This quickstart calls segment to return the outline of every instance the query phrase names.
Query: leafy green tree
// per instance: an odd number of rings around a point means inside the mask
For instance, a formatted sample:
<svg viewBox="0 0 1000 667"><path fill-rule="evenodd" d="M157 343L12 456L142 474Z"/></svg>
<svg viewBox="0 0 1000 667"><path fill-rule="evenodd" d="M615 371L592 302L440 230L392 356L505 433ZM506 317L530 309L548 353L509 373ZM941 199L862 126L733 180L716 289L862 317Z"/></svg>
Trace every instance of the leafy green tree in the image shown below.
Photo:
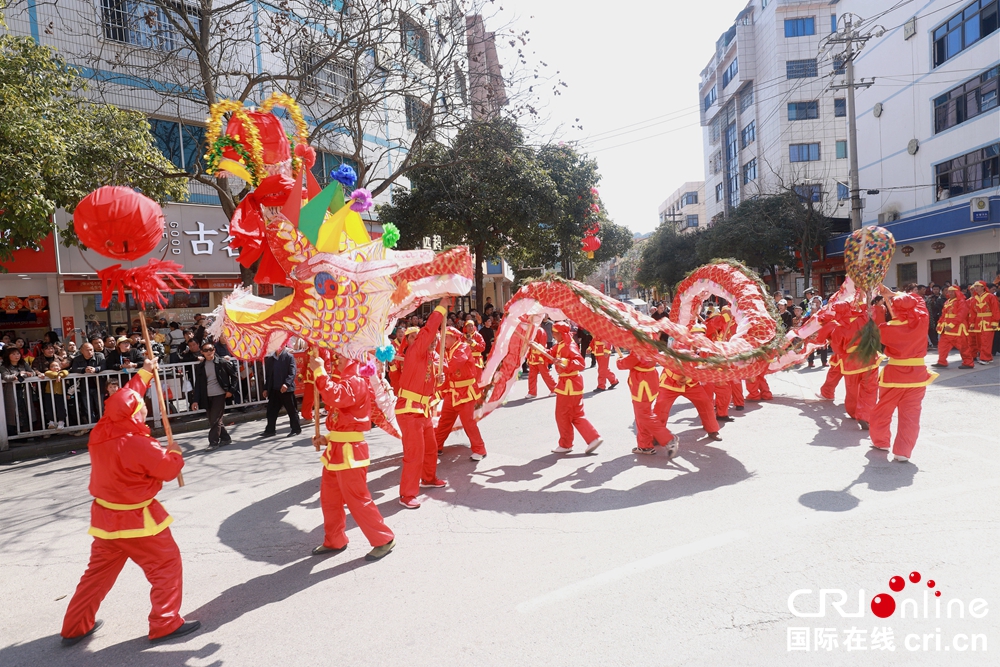
<svg viewBox="0 0 1000 667"><path fill-rule="evenodd" d="M703 232L697 231L690 233L678 233L672 223L662 223L648 240L643 244L641 256L635 276L635 281L647 287L655 287L672 296L676 285L691 271L699 266L697 247Z"/></svg>
<svg viewBox="0 0 1000 667"><path fill-rule="evenodd" d="M604 219L599 220L600 230L597 236L601 241L601 246L594 254L593 259L586 258L581 261L576 270L576 280L583 280L592 274L603 264L624 256L630 251L633 245L633 236L631 230L624 226L616 224L609 220Z"/></svg>
<svg viewBox="0 0 1000 667"><path fill-rule="evenodd" d="M401 235L400 247L418 247L423 237L438 234L446 245L468 244L474 252L477 308L483 308L482 273L478 269L486 259L509 256L545 242L546 231L539 223L550 218L559 198L555 184L538 162L515 122L507 118L470 123L458 133L450 146L433 144L420 159L437 166L410 171L411 190L395 194L393 204L379 207L378 211L381 221L396 223Z"/></svg>
<svg viewBox="0 0 1000 667"><path fill-rule="evenodd" d="M155 200L183 199L188 191L186 174L175 175L176 168L158 151L144 115L107 105L89 104L82 96L85 82L56 52L27 38L2 35L0 43L0 151L0 261L9 260L14 249L32 248L53 229L51 215L60 207L71 211L83 196L103 185L132 186Z"/></svg>

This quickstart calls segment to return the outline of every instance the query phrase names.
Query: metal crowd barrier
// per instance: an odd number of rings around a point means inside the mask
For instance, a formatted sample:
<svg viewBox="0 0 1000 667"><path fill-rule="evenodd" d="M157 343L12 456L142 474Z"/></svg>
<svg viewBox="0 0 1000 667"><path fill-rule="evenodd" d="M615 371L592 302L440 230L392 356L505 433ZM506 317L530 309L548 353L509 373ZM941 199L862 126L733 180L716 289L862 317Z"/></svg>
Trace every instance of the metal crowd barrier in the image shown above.
<svg viewBox="0 0 1000 667"><path fill-rule="evenodd" d="M0 452L24 440L61 434L83 435L93 428L103 414L107 383L111 379L117 379L123 388L138 369L125 371L107 371L96 374L73 374L57 379L35 377L18 382L2 383L0 394ZM170 419L205 412L204 408L192 410L194 383L194 368L200 361L159 365L159 372ZM266 403L263 396L264 378L264 365L262 361L248 362L237 361L240 382L239 390L227 403L227 410ZM150 421L155 428L162 425L159 401L155 398L155 383L151 382L145 397Z"/></svg>

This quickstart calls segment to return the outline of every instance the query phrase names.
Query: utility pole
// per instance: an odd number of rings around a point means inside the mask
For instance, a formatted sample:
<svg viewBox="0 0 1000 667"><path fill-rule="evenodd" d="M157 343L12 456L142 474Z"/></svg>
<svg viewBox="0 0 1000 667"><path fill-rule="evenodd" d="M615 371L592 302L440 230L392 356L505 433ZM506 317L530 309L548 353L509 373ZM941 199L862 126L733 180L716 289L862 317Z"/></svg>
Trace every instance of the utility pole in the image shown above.
<svg viewBox="0 0 1000 667"><path fill-rule="evenodd" d="M855 88L867 88L874 84L874 80L855 82L854 71L854 57L863 45L874 36L881 36L885 29L880 27L878 32L870 32L864 35L856 34L853 28L853 14L844 14L844 31L828 39L826 43L844 43L846 48L843 55L846 78L846 84L831 86L832 90L847 89L847 113L848 121L850 172L851 226L852 230L860 230L862 221L862 209L857 142L857 126L855 96ZM858 51L855 51L855 42L859 43Z"/></svg>

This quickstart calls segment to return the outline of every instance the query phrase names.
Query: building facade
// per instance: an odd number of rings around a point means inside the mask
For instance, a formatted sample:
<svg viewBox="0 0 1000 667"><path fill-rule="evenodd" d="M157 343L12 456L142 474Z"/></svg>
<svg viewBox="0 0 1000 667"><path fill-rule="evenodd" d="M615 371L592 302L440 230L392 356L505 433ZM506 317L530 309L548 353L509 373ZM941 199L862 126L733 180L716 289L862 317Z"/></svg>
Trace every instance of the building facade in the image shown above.
<svg viewBox="0 0 1000 667"><path fill-rule="evenodd" d="M706 216L705 193L705 181L686 182L659 206L658 211L659 224L673 224L678 232L684 233L707 227L710 219Z"/></svg>
<svg viewBox="0 0 1000 667"><path fill-rule="evenodd" d="M787 0L751 0L736 18L731 28L718 39L712 58L702 72L699 93L704 140L706 211L709 220L736 207L741 201L762 194L773 194L792 190L832 218L849 217L846 107L842 92L832 92L830 86L844 79L831 51L824 47L824 40L836 31L840 3Z"/></svg>
<svg viewBox="0 0 1000 667"><path fill-rule="evenodd" d="M840 5L862 17L879 14L878 23L887 29L883 36L871 39L856 59L856 76L875 79L875 85L857 93L860 187L865 198L863 225L879 224L894 233L898 246L885 283L901 288L908 283L969 284L981 279L992 282L1000 270L1000 116L998 101L1000 74L1000 36L997 0L971 0L957 4L951 0L937 0L893 9L893 0L847 0ZM836 238L828 247L833 252L842 252L843 238Z"/></svg>

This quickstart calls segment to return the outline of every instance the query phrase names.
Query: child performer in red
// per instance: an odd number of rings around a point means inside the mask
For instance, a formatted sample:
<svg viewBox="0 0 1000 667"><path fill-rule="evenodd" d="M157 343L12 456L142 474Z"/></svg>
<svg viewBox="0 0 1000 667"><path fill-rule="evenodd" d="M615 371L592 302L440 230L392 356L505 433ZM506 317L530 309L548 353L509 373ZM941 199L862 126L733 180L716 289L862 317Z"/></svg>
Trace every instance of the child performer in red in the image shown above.
<svg viewBox="0 0 1000 667"><path fill-rule="evenodd" d="M881 292L889 306L893 320L878 324L884 351L889 358L888 364L880 373L878 402L874 409L870 427L872 447L890 451L890 426L893 414L898 411L897 434L889 455L889 461L909 461L918 436L922 402L928 385L938 376L928 371L923 361L927 350L927 335L929 317L925 302L911 294L894 293L883 285Z"/></svg>
<svg viewBox="0 0 1000 667"><path fill-rule="evenodd" d="M839 302L835 307L837 325L832 330L830 341L846 384L845 409L850 418L857 420L861 429L868 430L872 410L876 403L878 392L877 375L881 357L877 355L874 359L866 361L859 359L855 353L858 346L857 338L861 330L868 320L867 314L862 310L850 308L849 304Z"/></svg>
<svg viewBox="0 0 1000 667"><path fill-rule="evenodd" d="M476 329L476 325L474 321L470 319L463 324L463 330L465 341L468 345L471 359L475 364L478 371L476 378L478 380L484 368L483 352L485 351L485 341Z"/></svg>
<svg viewBox="0 0 1000 667"><path fill-rule="evenodd" d="M991 293L986 283L981 280L972 285L973 298L970 302L969 324L971 356L978 356L978 362L982 365L989 365L993 360L992 353L994 334L1000 321L1000 305L996 296Z"/></svg>
<svg viewBox="0 0 1000 667"><path fill-rule="evenodd" d="M446 331L445 384L442 390L444 400L438 425L435 431L436 448L440 451L452 430L456 419L461 419L462 426L469 438L472 453L470 458L474 461L482 460L487 455L485 444L474 416L475 403L482 397L477 388L476 383L481 370L477 365L472 355L470 346L463 334L450 326Z"/></svg>
<svg viewBox="0 0 1000 667"><path fill-rule="evenodd" d="M91 508L91 526L88 533L94 537L89 564L68 606L61 633L63 645L73 645L98 629L103 622L95 620L96 612L127 561L131 559L141 567L152 588L150 595L152 607L149 617L149 640L155 642L190 634L200 627L200 621L185 622L180 613L182 597L182 565L179 550L168 527L173 519L155 498L163 482L176 479L184 464L179 448L174 443L165 451L153 437L145 423L147 413L143 397L157 368L156 362L146 359L143 367L126 385L106 401L104 414L90 434L88 449L92 467L89 491L95 498Z"/></svg>
<svg viewBox="0 0 1000 667"><path fill-rule="evenodd" d="M605 342L597 339L593 339L590 349L596 360L598 369L598 386L596 391L603 391L616 388L619 383L618 379L614 372L610 370L609 365L611 351L610 346Z"/></svg>
<svg viewBox="0 0 1000 667"><path fill-rule="evenodd" d="M587 443L586 452L592 454L603 442L596 430L584 415L583 402L583 380L579 373L585 368L585 362L573 338L569 324L561 321L553 324L552 330L557 342L552 349L559 380L555 389L556 397L555 415L560 437L558 446L551 451L558 453L567 453L573 450L574 426Z"/></svg>
<svg viewBox="0 0 1000 667"><path fill-rule="evenodd" d="M388 381L394 392L398 391L399 379L401 373L403 357L405 355L407 334L411 331L399 325L396 330L396 336L390 341L394 349L395 355L392 361L387 364L387 369ZM420 330L413 327L413 334Z"/></svg>
<svg viewBox="0 0 1000 667"><path fill-rule="evenodd" d="M968 322L969 310L967 302L960 289L953 285L946 289L947 299L938 322L937 329L939 336L938 353L938 360L933 366L943 368L948 367L948 355L953 348L960 352L962 363L960 368L974 368L973 360L974 356L969 343Z"/></svg>
<svg viewBox="0 0 1000 667"><path fill-rule="evenodd" d="M537 395L537 380L540 376L551 394L555 391L556 383L548 369L549 360L538 350L533 346L528 350L527 361L529 367L528 388L527 397L534 399ZM540 327L535 332L533 343L542 349L547 347L547 336L545 330Z"/></svg>
<svg viewBox="0 0 1000 667"><path fill-rule="evenodd" d="M317 450L324 449L321 459L324 466L321 485L321 503L324 519L324 542L311 551L313 555L343 552L347 547L345 503L372 547L365 560L376 561L387 555L395 547L394 534L386 525L368 490L366 479L370 453L363 432L370 429L371 395L367 380L360 376L357 361L338 355L335 359L337 377L327 376L322 358L314 358L309 366L323 400L329 408L326 424L329 433L325 436L314 436L313 443Z"/></svg>
<svg viewBox="0 0 1000 667"><path fill-rule="evenodd" d="M436 376L437 369L433 364L438 333L451 301L447 299L432 312L423 328L407 335L407 348L401 371L395 411L403 445L403 461L400 485L400 504L408 509L417 509L421 505L415 500L420 487L442 488L448 484L436 476L438 452L430 412L430 405L435 393L438 382L444 380Z"/></svg>
<svg viewBox="0 0 1000 667"><path fill-rule="evenodd" d="M732 386L729 381L720 381L713 384L705 384L705 390L714 396L716 416L718 422L731 422L735 420L728 415L728 409L732 399ZM708 318L705 323L705 334L711 340L720 342L728 340L731 333L730 325L733 320L728 308L724 308L720 312Z"/></svg>
<svg viewBox="0 0 1000 667"><path fill-rule="evenodd" d="M671 433L664 423L653 417L652 406L658 392L658 380L655 362L633 352L627 356L617 359L617 369L630 371L628 383L631 391L637 434L637 447L633 449L633 453L650 455L656 453L653 443L665 446L669 459L678 452L679 438Z"/></svg>

